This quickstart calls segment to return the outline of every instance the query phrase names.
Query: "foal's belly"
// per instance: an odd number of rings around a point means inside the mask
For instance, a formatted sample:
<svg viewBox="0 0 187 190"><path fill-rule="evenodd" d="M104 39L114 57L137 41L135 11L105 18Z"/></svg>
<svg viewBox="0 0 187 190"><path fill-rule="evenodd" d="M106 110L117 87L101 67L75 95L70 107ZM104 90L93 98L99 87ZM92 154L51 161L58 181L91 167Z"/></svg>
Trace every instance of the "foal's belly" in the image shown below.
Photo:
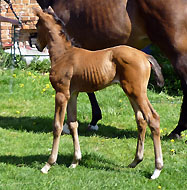
<svg viewBox="0 0 187 190"><path fill-rule="evenodd" d="M84 92L92 92L103 89L104 88L110 85L115 81L116 83L117 79L116 70L116 65L112 61L112 56L110 50L109 52L105 52L103 56L101 52L99 52L95 54L90 54L92 55L85 58L87 58L85 62L86 63L82 62L82 69L80 63L71 81L71 89L73 89L73 91Z"/></svg>

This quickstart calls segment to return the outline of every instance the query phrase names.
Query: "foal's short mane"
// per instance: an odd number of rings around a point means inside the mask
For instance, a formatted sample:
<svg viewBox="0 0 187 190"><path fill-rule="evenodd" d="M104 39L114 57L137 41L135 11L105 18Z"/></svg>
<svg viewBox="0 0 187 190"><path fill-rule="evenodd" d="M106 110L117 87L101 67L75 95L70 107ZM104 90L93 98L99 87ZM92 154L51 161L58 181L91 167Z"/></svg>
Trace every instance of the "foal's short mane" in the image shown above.
<svg viewBox="0 0 187 190"><path fill-rule="evenodd" d="M45 9L44 12L50 15L52 15L57 24L58 24L62 26L61 33L64 34L68 42L69 41L70 41L72 46L79 47L81 46L76 42L75 41L74 39L69 36L65 29L65 22L64 24L63 20L60 19L55 13L48 9Z"/></svg>

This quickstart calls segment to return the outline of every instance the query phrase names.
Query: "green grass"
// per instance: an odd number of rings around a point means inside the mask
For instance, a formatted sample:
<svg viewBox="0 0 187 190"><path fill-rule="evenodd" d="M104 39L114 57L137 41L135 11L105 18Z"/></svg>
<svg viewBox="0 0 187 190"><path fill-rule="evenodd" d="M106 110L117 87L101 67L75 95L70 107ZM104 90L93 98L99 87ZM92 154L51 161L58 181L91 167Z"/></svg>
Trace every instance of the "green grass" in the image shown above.
<svg viewBox="0 0 187 190"><path fill-rule="evenodd" d="M79 137L82 154L82 159L80 165L75 169L69 169L68 167L71 163L73 155L73 146L71 136L67 135L62 136L59 150L58 165L53 166L47 175L40 173L40 169L43 167L49 156L52 145L52 125L54 113L54 91L49 83L48 75L44 75L34 72L15 70L0 70L0 133L0 189L5 190L19 190L52 189L79 190L110 189L147 190L151 189L156 190L160 188L166 190L186 190L187 168L187 149L185 144L187 132L182 139L172 142L167 138L167 134L174 129L178 121L182 99L181 96L172 97L162 92L158 94L152 91L147 91L150 101L161 117L162 145L164 160L164 168L160 176L157 180L150 180L149 178L154 169L154 156L152 139L148 128L147 130L145 144L145 152L143 162L134 169L127 168L127 165L133 160L136 148L137 136L136 125L133 112L127 98L123 93L119 86L115 85L96 93L103 114L103 118L99 123L99 131L95 133L86 131L86 127L91 119L91 107L87 96L84 92L79 95L78 102Z"/></svg>

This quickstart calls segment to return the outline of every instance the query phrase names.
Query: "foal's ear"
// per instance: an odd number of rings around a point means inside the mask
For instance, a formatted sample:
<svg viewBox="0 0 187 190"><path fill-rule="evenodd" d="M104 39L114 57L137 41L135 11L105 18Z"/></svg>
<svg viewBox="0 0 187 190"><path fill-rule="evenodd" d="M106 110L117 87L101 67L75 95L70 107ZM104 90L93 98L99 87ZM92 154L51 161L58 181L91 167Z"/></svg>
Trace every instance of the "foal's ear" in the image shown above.
<svg viewBox="0 0 187 190"><path fill-rule="evenodd" d="M33 9L33 13L37 16L39 17L40 15L43 11L41 9L37 8L34 7Z"/></svg>

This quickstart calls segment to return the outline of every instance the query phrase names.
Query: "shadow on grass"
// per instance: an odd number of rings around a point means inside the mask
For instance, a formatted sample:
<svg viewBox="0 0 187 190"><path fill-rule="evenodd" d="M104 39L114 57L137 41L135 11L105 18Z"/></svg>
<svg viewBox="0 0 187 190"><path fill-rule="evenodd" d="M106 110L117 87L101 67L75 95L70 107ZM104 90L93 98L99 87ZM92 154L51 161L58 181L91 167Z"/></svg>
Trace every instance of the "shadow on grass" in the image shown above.
<svg viewBox="0 0 187 190"><path fill-rule="evenodd" d="M130 173L132 174L133 172L134 169L135 173L137 172L135 168L133 169L123 165L117 164L114 162L110 160L100 156L93 153L88 153L84 154L82 159L79 165L88 169L102 170L109 171L121 172ZM39 171L40 171L48 159L50 155L41 155L21 156L23 157L9 155L7 156L0 156L0 163L10 164L13 165L17 167L26 167L33 168ZM73 158L73 154L70 154L66 155L58 155L57 164L60 166L64 166L68 169L71 164L71 162ZM144 170L138 169L138 173L139 171L143 177L144 176L149 179L151 175L152 174Z"/></svg>
<svg viewBox="0 0 187 190"><path fill-rule="evenodd" d="M3 163L14 165L18 167L21 167L25 166L33 168L33 167L35 168L36 167L35 164L42 164L46 163L49 157L49 155L38 155L24 156L20 156L22 157L9 155L7 156L0 156L0 162ZM69 161L72 159L72 155L62 156L59 155L58 158L58 160L62 160L59 164L68 166L69 165L70 165Z"/></svg>
<svg viewBox="0 0 187 190"><path fill-rule="evenodd" d="M53 119L52 119L48 117L44 118L38 117L18 117L20 118L12 117L4 117L0 116L0 127L6 129L20 130L23 131L38 133L47 133L52 132L52 129ZM127 139L132 138L137 138L138 134L138 133L135 127L134 130L124 129L120 129L113 126L99 124L99 130L95 132L93 131L88 131L87 129L88 123L86 122L83 123L79 122L79 129L78 127L79 132L79 136L92 136L94 135L107 138L120 138L118 139L125 138ZM169 141L170 139L168 135L166 134L160 139L164 141Z"/></svg>
<svg viewBox="0 0 187 190"><path fill-rule="evenodd" d="M32 132L36 133L41 132L47 133L52 131L52 126L53 120L49 118L33 117L4 117L0 116L0 127L6 129L20 130L23 131Z"/></svg>
<svg viewBox="0 0 187 190"><path fill-rule="evenodd" d="M52 129L53 119L49 118L33 117L18 117L20 118L12 117L4 117L0 116L0 127L6 129L20 130L29 132L40 133L44 132L45 133L52 132ZM87 129L88 123L83 123L79 122L79 136L91 136L95 134L98 136L109 138L137 138L137 132L135 128L135 131L123 129L119 129L115 127L111 126L99 125L99 130L96 132L91 131L87 131Z"/></svg>
<svg viewBox="0 0 187 190"><path fill-rule="evenodd" d="M40 155L22 156L23 157L9 155L7 156L0 156L0 162L3 163L14 165L18 167L24 167L22 166L34 168L41 169L39 165L45 164L47 161L49 157L49 155ZM120 171L122 167L119 165L117 165L113 162L109 160L102 158L101 157L94 154L86 154L87 155L84 155L82 161L81 159L80 166L82 166L88 168L100 169L105 170L113 170ZM73 155L70 154L66 155L58 155L57 165L64 165L68 168L71 164L72 159L73 161Z"/></svg>

